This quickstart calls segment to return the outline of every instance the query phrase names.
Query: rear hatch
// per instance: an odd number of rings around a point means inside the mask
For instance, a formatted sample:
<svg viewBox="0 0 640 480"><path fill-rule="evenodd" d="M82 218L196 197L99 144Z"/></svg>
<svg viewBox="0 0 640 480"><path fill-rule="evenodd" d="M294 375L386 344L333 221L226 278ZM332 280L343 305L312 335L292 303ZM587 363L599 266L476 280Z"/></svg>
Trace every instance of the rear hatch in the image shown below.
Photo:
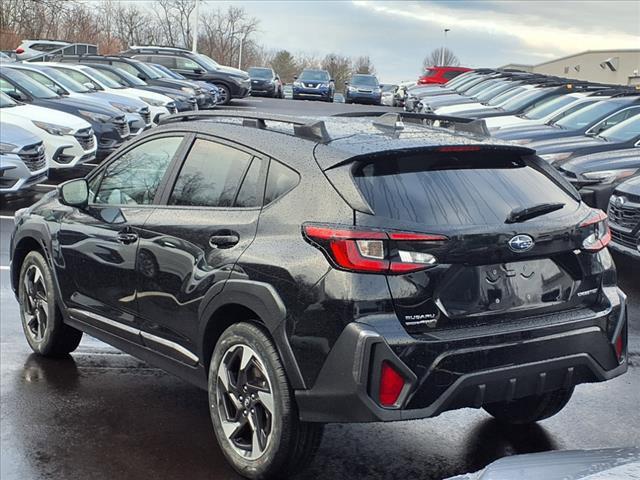
<svg viewBox="0 0 640 480"><path fill-rule="evenodd" d="M391 262L425 262L417 271L401 266L386 276L398 317L411 331L428 331L515 320L588 308L597 302L602 273L600 263L593 260L593 255L600 247L585 249L585 240L599 224L603 228L602 217L581 203L577 192L542 161L519 150L464 147L445 147L438 150L361 159L350 167L354 182L375 215L356 212L355 223L358 228L420 234L415 236L389 233L385 248Z"/></svg>

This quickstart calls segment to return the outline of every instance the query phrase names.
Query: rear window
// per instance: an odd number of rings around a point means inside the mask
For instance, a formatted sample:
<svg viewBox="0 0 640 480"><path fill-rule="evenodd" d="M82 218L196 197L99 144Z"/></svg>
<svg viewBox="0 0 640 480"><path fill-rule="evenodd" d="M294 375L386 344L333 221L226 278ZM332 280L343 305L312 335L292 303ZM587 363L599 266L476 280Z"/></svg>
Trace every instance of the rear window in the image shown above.
<svg viewBox="0 0 640 480"><path fill-rule="evenodd" d="M383 159L358 165L354 172L355 182L376 215L391 219L427 225L451 225L456 226L502 224L514 208L530 206L544 202L561 202L569 206L577 205L576 200L543 173L529 166L518 156L510 152L489 151L479 154L475 152L462 152L458 154L431 152L398 158ZM549 216L562 214L558 212Z"/></svg>

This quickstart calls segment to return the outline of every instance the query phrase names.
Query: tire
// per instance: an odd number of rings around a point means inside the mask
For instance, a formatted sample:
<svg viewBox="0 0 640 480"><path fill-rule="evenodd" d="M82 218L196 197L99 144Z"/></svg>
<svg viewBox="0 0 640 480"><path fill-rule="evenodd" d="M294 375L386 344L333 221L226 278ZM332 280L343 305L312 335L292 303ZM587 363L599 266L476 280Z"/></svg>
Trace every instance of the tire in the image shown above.
<svg viewBox="0 0 640 480"><path fill-rule="evenodd" d="M310 463L321 441L324 424L300 422L293 393L275 346L260 328L250 323L238 323L228 328L220 337L214 349L210 364L208 385L210 414L217 439L226 458L233 468L241 475L253 479L286 478ZM252 427L258 424L258 430Z"/></svg>
<svg viewBox="0 0 640 480"><path fill-rule="evenodd" d="M18 293L22 326L27 342L34 352L41 355L55 357L65 355L77 349L82 337L82 332L64 323L60 310L56 304L52 272L46 260L40 252L32 251L25 258L20 271Z"/></svg>
<svg viewBox="0 0 640 480"><path fill-rule="evenodd" d="M573 387L566 389L554 391L537 396L529 396L509 402L499 402L485 405L483 408L496 419L504 423L521 425L533 423L550 417L561 411L567 404L571 398L574 389Z"/></svg>
<svg viewBox="0 0 640 480"><path fill-rule="evenodd" d="M230 103L231 99L231 94L230 90L226 85L218 83L214 85L219 89L219 100L218 104L221 105L227 105Z"/></svg>

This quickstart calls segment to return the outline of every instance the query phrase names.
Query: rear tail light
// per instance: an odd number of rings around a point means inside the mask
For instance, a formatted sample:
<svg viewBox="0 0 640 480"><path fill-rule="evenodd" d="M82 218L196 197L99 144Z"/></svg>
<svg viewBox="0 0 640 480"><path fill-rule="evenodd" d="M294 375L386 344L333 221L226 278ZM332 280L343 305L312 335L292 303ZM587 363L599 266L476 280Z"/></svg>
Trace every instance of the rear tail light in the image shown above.
<svg viewBox="0 0 640 480"><path fill-rule="evenodd" d="M440 247L447 241L447 237L441 235L425 234L409 232L388 232L380 230L365 230L347 227L326 225L304 224L303 229L303 234L311 243L323 250L333 263L345 270L357 272L388 274L400 274L418 271L437 265L437 257L429 249L435 247Z"/></svg>
<svg viewBox="0 0 640 480"><path fill-rule="evenodd" d="M381 368L379 394L379 403L384 407L391 407L395 406L399 398L405 383L405 381L401 374L397 372L391 363L386 361L383 361Z"/></svg>
<svg viewBox="0 0 640 480"><path fill-rule="evenodd" d="M615 349L616 357L619 363L621 363L623 359L623 355L624 345L622 331L617 338L614 344Z"/></svg>
<svg viewBox="0 0 640 480"><path fill-rule="evenodd" d="M607 246L611 240L611 233L607 221L607 215L601 210L594 209L584 221L579 226L583 232L582 249L586 251L595 252L601 250Z"/></svg>
<svg viewBox="0 0 640 480"><path fill-rule="evenodd" d="M20 47L16 48L15 52L16 54L20 54L24 53L24 49Z"/></svg>

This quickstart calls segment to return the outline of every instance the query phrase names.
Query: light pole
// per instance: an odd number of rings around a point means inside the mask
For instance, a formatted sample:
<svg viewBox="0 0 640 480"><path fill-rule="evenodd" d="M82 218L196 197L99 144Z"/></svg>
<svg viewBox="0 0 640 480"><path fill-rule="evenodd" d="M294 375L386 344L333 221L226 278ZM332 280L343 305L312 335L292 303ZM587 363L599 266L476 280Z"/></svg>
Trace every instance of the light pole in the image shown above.
<svg viewBox="0 0 640 480"><path fill-rule="evenodd" d="M447 32L448 32L451 30L447 28L445 29L444 30L444 41L443 46L441 50L441 53L440 66L446 66L444 65L445 57L445 49L447 36Z"/></svg>
<svg viewBox="0 0 640 480"><path fill-rule="evenodd" d="M199 12L200 0L196 0L195 7L194 31L193 33L192 48L193 53L197 53L198 34L199 20Z"/></svg>

